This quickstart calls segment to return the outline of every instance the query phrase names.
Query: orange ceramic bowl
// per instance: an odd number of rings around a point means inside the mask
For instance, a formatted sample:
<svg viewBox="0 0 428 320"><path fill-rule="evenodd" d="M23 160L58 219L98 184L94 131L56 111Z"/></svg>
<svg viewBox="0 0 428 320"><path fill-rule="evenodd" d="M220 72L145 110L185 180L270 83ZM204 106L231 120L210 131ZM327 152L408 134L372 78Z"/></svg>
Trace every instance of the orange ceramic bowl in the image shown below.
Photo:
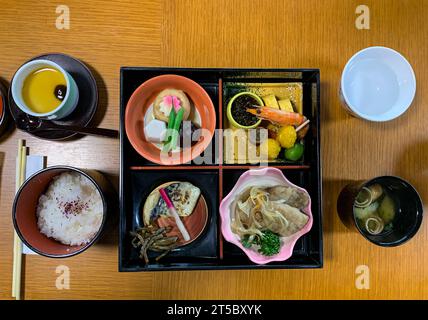
<svg viewBox="0 0 428 320"><path fill-rule="evenodd" d="M175 165L187 163L200 155L209 145L214 134L216 123L216 115L214 105L206 91L197 83L185 77L176 75L162 75L150 79L145 82L136 89L128 101L125 112L125 127L126 133L131 144L140 155L152 162L163 165ZM145 115L150 106L161 91L168 88L181 90L185 92L199 113L201 120L201 128L206 129L201 138L196 144L187 150L185 149L180 152L175 152L166 157L161 155L161 150L153 144L146 140L144 132L144 121Z"/></svg>
<svg viewBox="0 0 428 320"><path fill-rule="evenodd" d="M13 208L12 217L15 229L18 235L25 245L35 252L41 255L52 258L64 258L73 256L84 251L94 244L102 235L105 228L112 223L111 217L117 211L116 197L110 182L100 172L92 170L81 170L76 168L65 166L53 166L39 171L25 181L17 193L14 201ZM45 192L53 178L64 172L75 172L83 175L89 179L99 191L103 202L103 220L100 228L92 240L88 243L84 245L72 246L65 245L41 233L37 225L37 218L36 213L39 197Z"/></svg>

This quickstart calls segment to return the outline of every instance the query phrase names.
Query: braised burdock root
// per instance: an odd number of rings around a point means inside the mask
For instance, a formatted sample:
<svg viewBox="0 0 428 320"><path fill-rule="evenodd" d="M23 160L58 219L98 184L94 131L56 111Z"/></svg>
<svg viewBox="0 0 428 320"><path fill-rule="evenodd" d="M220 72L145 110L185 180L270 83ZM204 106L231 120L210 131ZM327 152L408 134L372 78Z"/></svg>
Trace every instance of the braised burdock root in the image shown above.
<svg viewBox="0 0 428 320"><path fill-rule="evenodd" d="M161 253L161 254L154 259L158 261L165 256L172 250L177 247L178 236L168 237L166 234L171 231L171 227L161 228L155 225L149 225L149 226L137 229L136 231L130 233L132 237L133 235L132 244L134 248L140 248L140 258L144 260L147 265L149 262L147 251L150 250Z"/></svg>

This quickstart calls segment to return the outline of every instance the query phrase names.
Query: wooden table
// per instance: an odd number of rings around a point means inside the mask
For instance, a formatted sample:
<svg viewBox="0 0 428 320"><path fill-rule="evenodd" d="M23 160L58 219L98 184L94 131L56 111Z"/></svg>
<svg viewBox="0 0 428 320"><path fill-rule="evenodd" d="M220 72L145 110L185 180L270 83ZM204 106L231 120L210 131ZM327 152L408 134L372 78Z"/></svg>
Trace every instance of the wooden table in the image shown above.
<svg viewBox="0 0 428 320"><path fill-rule="evenodd" d="M315 270L213 271L147 273L118 273L117 231L83 254L70 259L56 260L35 256L26 256L24 278L26 299L70 298L141 299L161 298L178 299L262 298L283 299L333 299L428 298L428 231L425 221L413 240L398 248L382 248L374 246L343 226L336 212L337 195L346 182L386 174L397 175L411 181L426 202L428 197L428 144L427 133L428 113L425 109L428 98L428 44L426 37L428 30L428 3L423 0L339 0L237 1L233 0L95 1L86 2L67 0L71 16L70 30L57 30L55 26L57 1L24 1L2 0L0 16L0 76L9 81L15 70L30 57L48 52L64 52L77 57L87 63L96 74L101 96L98 115L94 122L102 127L119 128L119 66L240 67L269 67L273 68L312 67L321 69L322 152L324 199L324 268ZM383 124L368 123L348 116L339 104L338 87L342 68L354 52L371 45L382 45L394 48L404 54L413 66L418 82L416 98L410 110L397 120ZM84 168L94 168L105 172L117 185L119 168L119 141L88 137L65 143L41 141L16 130L0 141L0 299L10 299L13 232L11 217L11 207L14 195L15 158L18 138L25 139L33 154L48 155L48 165L63 164ZM370 30L359 30L355 27L356 7L362 2L370 8ZM69 290L56 290L56 268L60 265L68 266L72 277ZM364 264L370 269L370 290L356 289L356 267Z"/></svg>

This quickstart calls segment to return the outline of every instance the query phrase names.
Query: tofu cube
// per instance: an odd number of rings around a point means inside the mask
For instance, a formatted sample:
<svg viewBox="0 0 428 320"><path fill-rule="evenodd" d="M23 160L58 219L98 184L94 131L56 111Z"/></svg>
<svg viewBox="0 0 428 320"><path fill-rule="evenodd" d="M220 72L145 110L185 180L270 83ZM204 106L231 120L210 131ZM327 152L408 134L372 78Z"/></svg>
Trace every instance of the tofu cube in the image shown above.
<svg viewBox="0 0 428 320"><path fill-rule="evenodd" d="M165 141L167 130L166 123L162 121L156 119L152 119L145 127L144 130L145 136L148 142L149 141L155 143L159 143Z"/></svg>

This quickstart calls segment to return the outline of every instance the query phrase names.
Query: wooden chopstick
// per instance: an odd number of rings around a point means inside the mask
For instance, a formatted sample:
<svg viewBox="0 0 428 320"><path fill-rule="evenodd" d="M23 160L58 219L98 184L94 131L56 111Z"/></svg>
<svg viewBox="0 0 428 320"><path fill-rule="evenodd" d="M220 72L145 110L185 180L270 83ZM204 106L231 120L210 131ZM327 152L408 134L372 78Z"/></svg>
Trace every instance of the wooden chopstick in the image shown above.
<svg viewBox="0 0 428 320"><path fill-rule="evenodd" d="M19 238L19 245L17 249L17 255L16 272L16 276L15 281L16 279L15 288L16 300L21 300L21 290L22 268L22 242ZM26 167L27 153L27 149L24 145L22 148L21 158L20 173L20 186L22 186L26 179Z"/></svg>
<svg viewBox="0 0 428 320"><path fill-rule="evenodd" d="M22 153L22 149L24 145L24 142L21 138L18 142L17 160L16 175L16 192L19 190L21 183L20 184L21 178L21 171Z"/></svg>
<svg viewBox="0 0 428 320"><path fill-rule="evenodd" d="M16 233L16 231L14 231L14 236L13 257L13 267L12 288L12 297L16 297L16 275L17 253L18 241L20 240ZM15 188L16 192L19 190L20 184L21 173L20 170L22 154L23 140L20 139L18 142L18 148L16 162L16 167Z"/></svg>
<svg viewBox="0 0 428 320"><path fill-rule="evenodd" d="M20 187L25 182L26 178L26 169L27 151L27 147L25 146L22 147L21 161L21 165L20 170L21 168L20 175Z"/></svg>
<svg viewBox="0 0 428 320"><path fill-rule="evenodd" d="M22 261L22 243L15 230L14 235L14 256L13 267L12 290L12 296L19 300L21 299L21 283ZM24 183L25 179L26 163L26 157L27 149L24 145L24 141L19 139L18 146L18 154L16 164L17 164L16 173L16 192L19 190L20 186Z"/></svg>

